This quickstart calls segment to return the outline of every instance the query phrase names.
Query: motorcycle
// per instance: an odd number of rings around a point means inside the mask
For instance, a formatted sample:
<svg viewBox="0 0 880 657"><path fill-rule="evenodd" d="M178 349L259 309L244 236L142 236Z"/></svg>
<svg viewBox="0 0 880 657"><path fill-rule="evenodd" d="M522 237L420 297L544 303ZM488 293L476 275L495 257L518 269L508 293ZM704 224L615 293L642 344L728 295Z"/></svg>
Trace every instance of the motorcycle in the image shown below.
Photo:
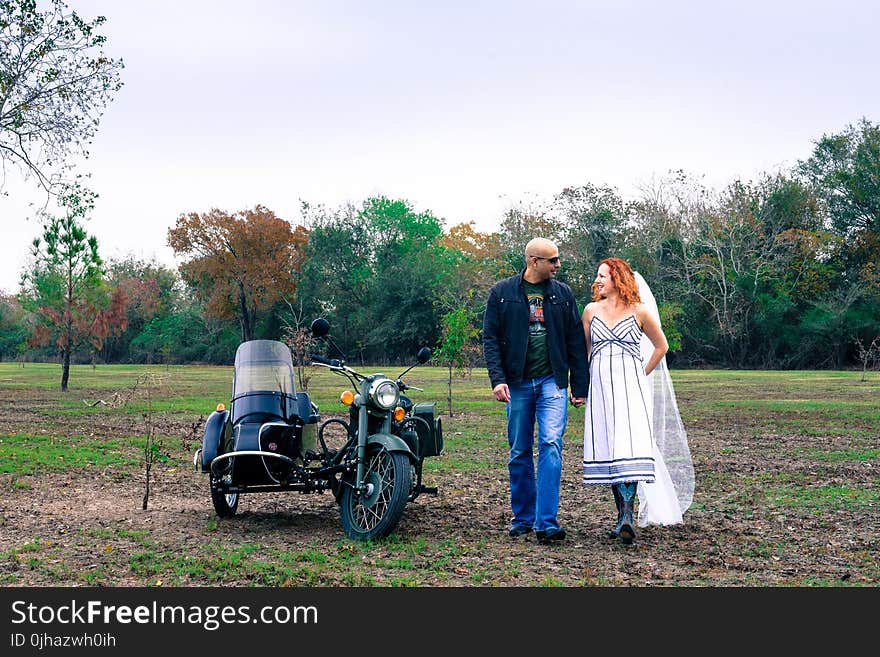
<svg viewBox="0 0 880 657"><path fill-rule="evenodd" d="M337 498L341 508L341 520L344 531L351 538L369 540L390 534L398 524L407 503L416 499L420 493L438 494L437 488L425 486L422 481L424 458L441 455L443 451L442 420L437 416L435 403L415 403L402 392L410 390L424 391L404 383L403 378L415 365L410 366L393 380L380 373L365 375L345 365L344 361L311 354L311 361L347 378L358 391L345 390L339 399L349 408L349 420L330 419L321 424L319 437L332 422L344 426L348 441L335 457L352 466L340 476ZM324 319L316 319L311 326L312 334L319 339L328 339L329 325ZM422 346L417 355L417 364L425 364L431 357L431 349Z"/></svg>
<svg viewBox="0 0 880 657"><path fill-rule="evenodd" d="M363 375L341 361L311 354L311 361L349 379L360 392L345 391L340 399L349 407L348 421L334 417L322 422L319 410L306 391L296 391L291 351L284 343L267 339L243 342L236 351L232 396L229 409L220 403L206 421L202 444L193 457L194 468L208 475L212 503L219 518L235 516L242 495L269 491L296 491L316 494L330 489L341 509L341 524L346 535L355 540L371 540L387 536L398 526L406 504L422 493L437 493L436 487L425 487L422 482L423 459L443 453L442 425L434 403L415 404L402 391L421 389L407 385L401 378L416 365L411 366L393 380L381 374ZM321 318L312 322L312 334L319 339L328 339L329 324ZM341 447L328 446L326 436L330 427L341 428L344 433ZM417 355L418 364L425 364L432 353L426 346Z"/></svg>

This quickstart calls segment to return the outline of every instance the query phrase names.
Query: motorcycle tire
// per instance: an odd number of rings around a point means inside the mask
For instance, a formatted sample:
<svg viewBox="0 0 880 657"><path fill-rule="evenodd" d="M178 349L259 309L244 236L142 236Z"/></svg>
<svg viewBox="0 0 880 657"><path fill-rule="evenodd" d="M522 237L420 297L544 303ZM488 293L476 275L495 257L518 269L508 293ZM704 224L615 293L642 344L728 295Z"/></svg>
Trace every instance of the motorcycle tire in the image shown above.
<svg viewBox="0 0 880 657"><path fill-rule="evenodd" d="M236 513L239 501L239 493L225 493L215 485L211 483L210 491L213 505L218 516L222 518L231 517Z"/></svg>
<svg viewBox="0 0 880 657"><path fill-rule="evenodd" d="M411 488L411 471L409 459L405 454L398 452L390 452L382 447L373 447L366 453L365 482L372 485L372 490L366 495L358 496L351 486L344 485L340 499L341 524L346 535L355 540L373 540L388 536L398 525L409 497Z"/></svg>

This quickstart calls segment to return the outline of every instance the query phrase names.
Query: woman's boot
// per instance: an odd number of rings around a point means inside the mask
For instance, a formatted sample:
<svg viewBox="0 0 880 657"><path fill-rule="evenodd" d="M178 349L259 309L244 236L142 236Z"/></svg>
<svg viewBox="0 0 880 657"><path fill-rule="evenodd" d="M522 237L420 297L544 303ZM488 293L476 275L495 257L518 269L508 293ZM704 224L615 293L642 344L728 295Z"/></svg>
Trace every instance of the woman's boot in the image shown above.
<svg viewBox="0 0 880 657"><path fill-rule="evenodd" d="M608 538L619 538L619 527L621 522L622 512L622 497L618 489L618 485L613 485L611 486L618 514L615 527L608 531Z"/></svg>
<svg viewBox="0 0 880 657"><path fill-rule="evenodd" d="M617 486L621 499L621 511L620 518L616 527L617 534L623 543L630 544L634 541L636 536L634 520L634 505L635 495L637 488L637 482L627 482Z"/></svg>

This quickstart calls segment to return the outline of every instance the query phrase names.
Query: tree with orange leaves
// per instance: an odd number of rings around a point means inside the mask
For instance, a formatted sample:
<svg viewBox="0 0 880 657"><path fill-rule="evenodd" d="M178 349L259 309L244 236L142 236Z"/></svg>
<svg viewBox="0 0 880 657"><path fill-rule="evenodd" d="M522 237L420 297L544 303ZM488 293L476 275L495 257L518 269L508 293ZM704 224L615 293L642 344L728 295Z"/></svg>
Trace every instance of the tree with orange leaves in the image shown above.
<svg viewBox="0 0 880 657"><path fill-rule="evenodd" d="M179 267L182 277L192 285L205 303L205 314L222 319L238 319L242 341L253 340L258 313L272 307L276 302L293 298L297 284L297 276L303 260L303 247L308 239L308 231L299 225L295 228L261 204L232 214L216 209L201 214L193 212L180 215L174 228L168 231L167 243L175 253L189 258Z"/></svg>
<svg viewBox="0 0 880 657"><path fill-rule="evenodd" d="M443 246L455 255L455 265L451 273L457 279L451 289L456 290L459 294L470 295L483 299L491 286L497 278L514 273L507 265L499 233L483 233L476 230L473 221L456 224L445 234L441 242ZM458 308L460 302L456 301L453 305Z"/></svg>

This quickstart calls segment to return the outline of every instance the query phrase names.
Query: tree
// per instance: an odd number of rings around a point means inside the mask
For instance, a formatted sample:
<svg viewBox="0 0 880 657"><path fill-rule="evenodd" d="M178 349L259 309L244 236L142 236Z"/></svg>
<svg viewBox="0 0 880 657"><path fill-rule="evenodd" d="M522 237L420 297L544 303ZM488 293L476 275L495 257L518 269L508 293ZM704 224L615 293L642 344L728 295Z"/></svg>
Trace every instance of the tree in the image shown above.
<svg viewBox="0 0 880 657"><path fill-rule="evenodd" d="M102 48L107 39L96 31L107 20L102 15L88 22L67 8L62 0L51 0L49 9L38 12L36 0L0 0L0 163L10 162L24 169L26 175L33 174L44 188L51 189L53 184L52 168L66 162L74 153L88 157L87 147L95 133L104 109L121 86L120 75L123 63L105 56Z"/></svg>
<svg viewBox="0 0 880 657"><path fill-rule="evenodd" d="M505 212L499 233L500 238L501 256L504 263L504 269L510 276L525 267L524 254L526 244L534 237L544 237L552 240L559 246L562 242L562 227L557 219L549 215L546 209L541 204L521 203L512 206ZM566 274L562 267L560 279Z"/></svg>
<svg viewBox="0 0 880 657"><path fill-rule="evenodd" d="M849 125L843 132L833 135L825 135L817 141L811 157L799 163L798 171L819 189L827 202L832 226L841 234L852 236L863 230L880 231L880 126L876 126L864 118L857 126Z"/></svg>
<svg viewBox="0 0 880 657"><path fill-rule="evenodd" d="M151 487L151 482L154 465L168 461L170 457L166 451L162 437L157 431L157 426L168 426L163 417L158 423L154 418L153 403L154 391L156 397L161 398L169 396L169 392L164 385L164 378L158 377L152 373L148 373L138 380L143 383L143 389L146 400L146 409L143 413L145 434L144 451L144 472L145 476L144 483L144 495L142 501L142 509L147 511Z"/></svg>
<svg viewBox="0 0 880 657"><path fill-rule="evenodd" d="M681 260L682 273L694 298L708 311L714 328L715 346L720 349L725 361L741 367L751 355L749 339L751 326L755 317L759 292L775 274L782 247L775 233L766 231L762 211L766 190L753 184L736 181L725 189L716 205L699 207L688 223L688 243Z"/></svg>
<svg viewBox="0 0 880 657"><path fill-rule="evenodd" d="M296 385L298 390L307 391L311 376L309 372L310 354L313 353L319 340L312 335L310 327L306 325L308 321L304 313L303 306L295 308L291 303L288 307L288 316L283 319L284 325L282 340L289 347L297 377Z"/></svg>
<svg viewBox="0 0 880 657"><path fill-rule="evenodd" d="M575 297L587 301L590 297L590 288L600 261L607 257L620 254L620 248L626 216L624 203L615 189L607 187L597 187L589 183L577 188L566 188L554 198L553 209L559 214L563 230L562 242L559 246L563 259L562 273L566 282L572 287Z"/></svg>
<svg viewBox="0 0 880 657"><path fill-rule="evenodd" d="M471 322L470 327L478 336L482 325L482 319L489 290L496 281L513 273L506 265L502 256L500 236L496 233L486 234L474 230L473 221L453 226L442 240L442 244L448 255L451 266L439 298L439 311L442 315L443 325L442 344L447 344L450 327L448 323L453 314L458 319L463 317ZM478 348L475 353L467 353L468 369L482 358L482 350ZM450 386L450 409L451 405L451 390ZM459 324L460 329L466 328Z"/></svg>
<svg viewBox="0 0 880 657"><path fill-rule="evenodd" d="M276 303L294 296L303 259L303 247L308 239L308 231L300 225L294 230L290 224L263 206L257 205L254 209L241 211L231 215L216 208L205 214L192 213L180 215L175 227L168 231L168 245L177 253L191 258L180 266L181 275L190 283L205 302L205 313L213 317L238 320L242 341L253 340L258 313L266 311Z"/></svg>
<svg viewBox="0 0 880 657"><path fill-rule="evenodd" d="M12 359L19 356L25 349L27 337L27 330L25 322L24 312L18 299L14 296L0 292L0 361Z"/></svg>
<svg viewBox="0 0 880 657"><path fill-rule="evenodd" d="M861 381L865 382L867 378L867 372L869 367L876 366L876 362L880 362L880 335L874 337L870 344L866 345L859 339L855 340L858 350L858 357L862 367L862 372Z"/></svg>
<svg viewBox="0 0 880 657"><path fill-rule="evenodd" d="M343 353L332 356L346 358L362 351L366 346L365 328L370 324L371 306L366 302L373 277L372 258L372 239L368 223L355 207L347 205L335 210L303 204L303 213L309 232L300 284L297 290L298 305L306 318L325 317L330 321L335 342Z"/></svg>
<svg viewBox="0 0 880 657"><path fill-rule="evenodd" d="M157 263L138 260L130 256L124 259L111 260L106 263L105 279L111 287L123 291L129 300L126 310L127 326L125 332L118 337L105 340L102 355L104 362L124 362L132 360L131 341L140 334L154 317L179 312L182 301L182 293L179 276L176 270Z"/></svg>
<svg viewBox="0 0 880 657"><path fill-rule="evenodd" d="M184 305L171 313L155 315L132 340L130 348L133 361L150 363L161 362L168 364L198 361L216 363L231 363L238 343L236 331L229 330L227 326L213 326L206 321L195 305ZM216 325L221 323L215 319Z"/></svg>
<svg viewBox="0 0 880 657"><path fill-rule="evenodd" d="M453 417L453 396L452 385L454 372L462 376L469 373L481 349L478 338L479 332L466 307L462 306L456 310L450 312L443 316L443 332L438 351L438 360L446 366L448 371L448 386L447 399L449 416Z"/></svg>
<svg viewBox="0 0 880 657"><path fill-rule="evenodd" d="M502 252L500 236L496 233L483 233L475 230L473 221L452 226L442 240L443 247L452 254L454 262L451 273L450 288L454 293L457 303L471 296L480 302L484 304L490 288L498 278L512 275L514 271L506 266Z"/></svg>
<svg viewBox="0 0 880 657"><path fill-rule="evenodd" d="M840 134L824 136L816 142L813 154L805 161L799 163L798 171L816 190L827 206L829 228L846 240L846 248L837 254L844 266L843 275L851 284L863 288L867 292L866 303L880 303L880 127L863 118L858 126L849 126Z"/></svg>
<svg viewBox="0 0 880 657"><path fill-rule="evenodd" d="M436 308L438 299L451 268L451 261L442 245L443 225L430 211L416 212L407 201L377 197L366 200L360 213L369 227L373 245L372 261L374 270L369 293L360 303L369 303L372 315L367 331L367 342L377 354L395 354L407 360L411 360L421 346L433 345L440 333L440 322Z"/></svg>
<svg viewBox="0 0 880 657"><path fill-rule="evenodd" d="M680 171L674 178L657 180L641 189L641 197L627 204L626 228L622 235L621 251L635 271L639 271L650 283L654 295L659 299L672 299L680 293L675 284L675 272L670 271L673 254L680 252L683 242L681 205L675 202L680 194L679 186L690 182Z"/></svg>
<svg viewBox="0 0 880 657"><path fill-rule="evenodd" d="M367 199L359 209L348 206L336 212L314 211L298 297L307 317L325 316L333 327L334 340L345 356L353 357L357 354L362 362L410 361L420 346L432 345L441 333L437 303L450 278L452 267L450 253L443 245L443 224L429 212L416 212L407 201L375 197Z"/></svg>
<svg viewBox="0 0 880 657"><path fill-rule="evenodd" d="M842 282L834 256L841 246L839 238L823 229L821 206L813 190L796 179L781 174L763 175L755 182L735 181L717 196L681 172L647 194L641 201L630 205L630 222L625 251L652 282L662 312L665 304L680 304L687 309L674 319L681 332L687 359L739 366L779 367L816 365L822 353L838 352L832 336L820 330L820 318L829 316L825 305L841 298L857 299L838 292ZM855 323L840 337L846 342Z"/></svg>
<svg viewBox="0 0 880 657"><path fill-rule="evenodd" d="M61 390L68 390L71 356L77 347L88 340L93 350L101 349L102 339L115 330L124 330L124 295L109 294L102 280L102 261L99 254L97 239L86 232L83 225L94 206L96 195L77 182L65 184L59 196L59 203L64 212L61 216L49 213L44 216L43 237L33 240L33 264L23 277L23 297L25 306L34 311L38 319L32 338L32 344L48 343L54 338L61 354L62 364Z"/></svg>

